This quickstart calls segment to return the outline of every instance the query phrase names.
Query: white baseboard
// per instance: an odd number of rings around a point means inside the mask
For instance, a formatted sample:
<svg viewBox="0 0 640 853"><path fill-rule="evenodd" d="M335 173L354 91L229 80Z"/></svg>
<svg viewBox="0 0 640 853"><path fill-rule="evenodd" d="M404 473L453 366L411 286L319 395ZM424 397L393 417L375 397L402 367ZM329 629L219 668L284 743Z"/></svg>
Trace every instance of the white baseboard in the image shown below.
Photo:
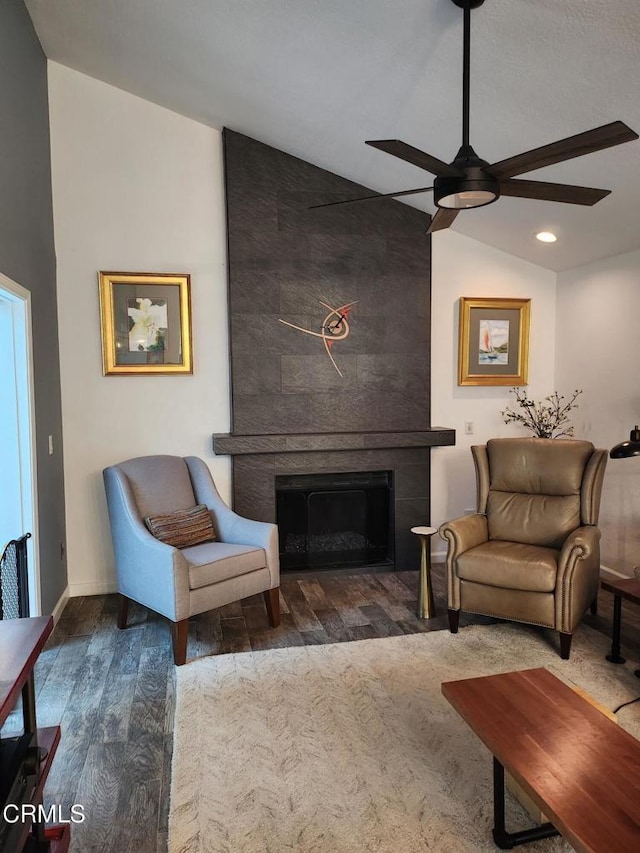
<svg viewBox="0 0 640 853"><path fill-rule="evenodd" d="M53 610L52 614L54 621L54 626L58 621L70 596L69 590L69 586L67 586L61 595Z"/></svg>
<svg viewBox="0 0 640 853"><path fill-rule="evenodd" d="M76 597L108 594L117 592L117 588L115 580L113 581L91 581L69 584L69 597Z"/></svg>

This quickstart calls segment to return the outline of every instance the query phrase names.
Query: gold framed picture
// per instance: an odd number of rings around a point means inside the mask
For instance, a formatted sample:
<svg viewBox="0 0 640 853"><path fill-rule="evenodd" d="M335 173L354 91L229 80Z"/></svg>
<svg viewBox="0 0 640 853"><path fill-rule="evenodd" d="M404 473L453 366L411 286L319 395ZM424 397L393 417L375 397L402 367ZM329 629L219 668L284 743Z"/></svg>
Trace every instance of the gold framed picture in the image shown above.
<svg viewBox="0 0 640 853"><path fill-rule="evenodd" d="M474 298L460 297L458 364L458 386L497 386L502 385L519 386L528 384L528 366L530 311L530 299L489 298Z"/></svg>
<svg viewBox="0 0 640 853"><path fill-rule="evenodd" d="M103 370L103 375L118 375L189 374L193 372L191 339L190 276L185 274L106 272L101 270L99 277Z"/></svg>

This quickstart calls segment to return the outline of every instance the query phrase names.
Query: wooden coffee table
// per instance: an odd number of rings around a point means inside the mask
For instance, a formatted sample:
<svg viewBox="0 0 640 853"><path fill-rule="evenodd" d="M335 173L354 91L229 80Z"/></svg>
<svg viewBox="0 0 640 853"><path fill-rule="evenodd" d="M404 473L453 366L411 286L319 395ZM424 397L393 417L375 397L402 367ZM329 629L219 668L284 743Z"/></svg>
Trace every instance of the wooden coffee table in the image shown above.
<svg viewBox="0 0 640 853"><path fill-rule="evenodd" d="M539 668L443 683L441 692L493 754L494 808L493 840L501 850L560 834L580 853L607 853L640 849L640 743L570 687L544 668ZM551 822L530 829L509 833L505 826L504 783L505 768Z"/></svg>

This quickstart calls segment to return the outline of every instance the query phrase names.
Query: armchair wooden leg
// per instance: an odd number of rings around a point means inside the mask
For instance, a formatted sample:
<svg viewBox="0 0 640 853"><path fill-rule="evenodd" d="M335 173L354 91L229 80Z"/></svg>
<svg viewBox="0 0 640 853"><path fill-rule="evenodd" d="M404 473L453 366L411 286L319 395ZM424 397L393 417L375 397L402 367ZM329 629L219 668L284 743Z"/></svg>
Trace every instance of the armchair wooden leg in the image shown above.
<svg viewBox="0 0 640 853"><path fill-rule="evenodd" d="M590 611L592 615L596 616L598 611L598 601L597 594L596 596L593 600L590 605Z"/></svg>
<svg viewBox="0 0 640 853"><path fill-rule="evenodd" d="M561 658L564 660L568 660L570 656L570 652L572 637L572 633L559 632L560 642Z"/></svg>
<svg viewBox="0 0 640 853"><path fill-rule="evenodd" d="M449 628L451 633L456 634L458 631L459 622L460 610L448 609L448 614Z"/></svg>
<svg viewBox="0 0 640 853"><path fill-rule="evenodd" d="M180 621L171 623L173 647L174 662L176 666L182 666L186 661L186 656L189 620L188 618Z"/></svg>
<svg viewBox="0 0 640 853"><path fill-rule="evenodd" d="M270 625L273 627L279 626L280 622L280 613L279 590L279 586L265 591L263 593Z"/></svg>
<svg viewBox="0 0 640 853"><path fill-rule="evenodd" d="M128 611L130 599L120 593L119 600L119 608L117 622L117 627L124 630L127 626Z"/></svg>

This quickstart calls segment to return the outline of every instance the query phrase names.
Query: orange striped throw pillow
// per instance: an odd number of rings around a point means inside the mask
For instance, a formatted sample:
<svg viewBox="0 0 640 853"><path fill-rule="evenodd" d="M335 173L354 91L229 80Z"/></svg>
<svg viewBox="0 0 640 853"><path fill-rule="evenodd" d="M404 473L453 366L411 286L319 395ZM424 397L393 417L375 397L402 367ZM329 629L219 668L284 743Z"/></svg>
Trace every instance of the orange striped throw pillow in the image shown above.
<svg viewBox="0 0 640 853"><path fill-rule="evenodd" d="M210 512L205 505L197 505L191 508L170 513L146 517L144 520L147 527L153 536L163 542L177 548L184 548L210 541L215 541L216 538Z"/></svg>

